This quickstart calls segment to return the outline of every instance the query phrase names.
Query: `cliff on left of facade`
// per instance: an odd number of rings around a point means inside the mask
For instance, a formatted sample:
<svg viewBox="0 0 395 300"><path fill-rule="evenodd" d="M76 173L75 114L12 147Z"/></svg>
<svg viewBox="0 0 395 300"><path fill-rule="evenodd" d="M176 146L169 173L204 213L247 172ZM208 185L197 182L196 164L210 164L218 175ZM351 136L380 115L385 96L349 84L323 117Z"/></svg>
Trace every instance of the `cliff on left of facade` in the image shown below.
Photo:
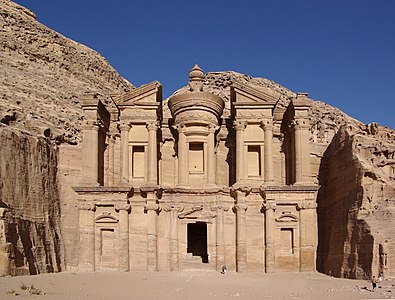
<svg viewBox="0 0 395 300"><path fill-rule="evenodd" d="M0 275L10 275L35 274L49 272L58 272L64 270L64 257L60 226L62 219L61 206L59 194L58 145L77 145L81 139L79 130L82 119L82 110L78 101L84 92L93 91L102 95L103 99L108 95L134 89L133 85L120 76L101 55L89 48L73 41L50 29L37 21L33 12L9 0L0 0L0 99L0 271Z"/></svg>

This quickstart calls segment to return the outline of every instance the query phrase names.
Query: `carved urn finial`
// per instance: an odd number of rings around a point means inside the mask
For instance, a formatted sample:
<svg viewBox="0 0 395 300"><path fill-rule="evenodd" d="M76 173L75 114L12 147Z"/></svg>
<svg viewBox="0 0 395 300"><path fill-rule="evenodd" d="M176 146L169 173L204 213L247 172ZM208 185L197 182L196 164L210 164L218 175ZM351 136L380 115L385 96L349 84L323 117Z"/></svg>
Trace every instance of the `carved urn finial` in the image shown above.
<svg viewBox="0 0 395 300"><path fill-rule="evenodd" d="M189 75L190 80L189 82L190 90L193 91L202 91L203 89L204 72L203 71L196 63L193 68L190 70Z"/></svg>

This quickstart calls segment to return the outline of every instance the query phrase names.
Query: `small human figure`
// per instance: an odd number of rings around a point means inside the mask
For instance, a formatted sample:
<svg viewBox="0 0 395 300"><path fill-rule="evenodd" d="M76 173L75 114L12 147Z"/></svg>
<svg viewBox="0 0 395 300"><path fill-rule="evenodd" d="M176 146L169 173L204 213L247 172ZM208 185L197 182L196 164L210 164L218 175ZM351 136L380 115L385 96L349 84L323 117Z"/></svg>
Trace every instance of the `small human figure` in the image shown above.
<svg viewBox="0 0 395 300"><path fill-rule="evenodd" d="M375 289L377 285L377 280L375 276L373 276L371 280L372 284L373 291L374 289L375 291Z"/></svg>
<svg viewBox="0 0 395 300"><path fill-rule="evenodd" d="M222 266L221 273L222 274L226 274L227 270L226 266L224 266L226 265Z"/></svg>

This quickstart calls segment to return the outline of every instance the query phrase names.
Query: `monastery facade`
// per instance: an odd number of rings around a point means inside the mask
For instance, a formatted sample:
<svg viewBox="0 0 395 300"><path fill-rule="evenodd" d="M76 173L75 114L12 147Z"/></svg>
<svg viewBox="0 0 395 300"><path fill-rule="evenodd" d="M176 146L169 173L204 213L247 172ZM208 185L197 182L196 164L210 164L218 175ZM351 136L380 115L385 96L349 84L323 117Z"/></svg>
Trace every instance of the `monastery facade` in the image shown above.
<svg viewBox="0 0 395 300"><path fill-rule="evenodd" d="M316 201L318 186L314 181L310 168L309 106L306 93L297 94L285 110L277 106L278 99L273 92L238 83L232 85L230 102L206 90L203 83L204 72L196 65L189 73L189 87L173 95L168 101L162 102L161 84L154 82L113 98L114 102L106 106L93 94L87 95L82 101L84 117L81 169L83 181L73 188L79 204L79 242L73 246L78 247L78 271L118 270L127 271L179 271L193 269L221 270L224 265L229 270L240 272L314 271L316 267L317 235Z"/></svg>

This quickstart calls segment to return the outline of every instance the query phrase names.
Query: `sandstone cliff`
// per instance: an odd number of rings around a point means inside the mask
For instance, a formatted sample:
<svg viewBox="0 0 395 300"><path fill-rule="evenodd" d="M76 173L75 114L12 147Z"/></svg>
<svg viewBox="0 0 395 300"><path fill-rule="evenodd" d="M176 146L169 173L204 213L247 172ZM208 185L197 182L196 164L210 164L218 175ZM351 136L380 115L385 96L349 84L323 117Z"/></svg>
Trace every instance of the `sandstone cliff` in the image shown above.
<svg viewBox="0 0 395 300"><path fill-rule="evenodd" d="M81 44L75 42L48 28L37 21L33 12L8 0L0 0L0 122L29 133L36 135L42 135L47 128L52 132L52 137L61 142L77 143L80 139L79 128L82 118L82 110L79 104L79 100L84 92L93 92L101 94L103 100L109 99L109 94L120 93L133 87L114 70L102 56L95 51Z"/></svg>
<svg viewBox="0 0 395 300"><path fill-rule="evenodd" d="M366 278L382 272L384 276L394 276L394 271L389 267L395 263L394 257L389 254L394 253L395 247L393 239L395 235L394 224L395 196L395 132L386 128L371 124L365 130L356 132L351 128L345 126L340 129L325 152L321 165L319 182L321 186L318 198L318 209L319 241L317 266L319 271L339 277L358 278Z"/></svg>
<svg viewBox="0 0 395 300"><path fill-rule="evenodd" d="M77 144L81 139L79 131L82 118L82 110L78 101L84 92L94 92L100 94L103 101L110 101L109 94L120 93L133 87L114 70L103 57L93 50L69 39L39 23L33 12L8 0L0 0L0 195L0 275L9 274L33 274L45 272L57 272L63 270L63 242L61 228L61 185L65 189L71 189L63 184L60 174L57 144L67 143L71 145Z"/></svg>

